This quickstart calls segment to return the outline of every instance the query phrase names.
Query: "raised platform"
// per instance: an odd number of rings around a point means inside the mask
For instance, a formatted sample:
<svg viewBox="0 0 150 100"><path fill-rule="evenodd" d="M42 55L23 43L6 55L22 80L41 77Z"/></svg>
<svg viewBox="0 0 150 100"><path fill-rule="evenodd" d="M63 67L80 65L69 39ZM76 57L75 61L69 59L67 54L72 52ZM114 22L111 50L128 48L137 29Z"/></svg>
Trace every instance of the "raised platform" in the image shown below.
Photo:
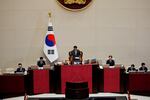
<svg viewBox="0 0 150 100"><path fill-rule="evenodd" d="M119 96L120 97L126 97L127 99L128 95L126 94L112 93L97 93L93 94L89 94L89 98L83 100L120 100ZM28 95L28 97L29 99L27 100L65 100L65 95L63 94L55 94L47 93L45 94L32 95ZM150 96L144 96L134 95L129 96L131 97L131 100L150 100ZM21 97L17 97L4 99L2 100L24 100L24 96L19 96ZM118 97L117 99L115 98L115 99L111 97ZM122 98L120 99L122 100ZM76 100L75 98L74 100ZM113 99L110 99L111 98Z"/></svg>
<svg viewBox="0 0 150 100"><path fill-rule="evenodd" d="M68 99L56 97L57 98L28 98L28 100L126 100L128 99L124 96L119 96L117 97L113 96L111 97L93 97L82 99Z"/></svg>
<svg viewBox="0 0 150 100"><path fill-rule="evenodd" d="M127 96L125 95L119 94L105 93L98 94L100 93L96 94L91 94L90 93L89 98L79 99L66 99L64 94L42 94L38 95L28 96L28 100L127 100Z"/></svg>

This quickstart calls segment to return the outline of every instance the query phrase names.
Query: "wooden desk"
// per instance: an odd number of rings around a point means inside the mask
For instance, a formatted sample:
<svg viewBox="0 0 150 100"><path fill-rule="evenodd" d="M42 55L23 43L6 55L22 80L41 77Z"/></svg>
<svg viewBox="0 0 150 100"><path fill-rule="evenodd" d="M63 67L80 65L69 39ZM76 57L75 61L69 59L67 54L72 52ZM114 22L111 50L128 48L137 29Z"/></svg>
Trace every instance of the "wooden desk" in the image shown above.
<svg viewBox="0 0 150 100"><path fill-rule="evenodd" d="M5 75L0 75L0 99L7 97L16 96L24 95L25 91L25 76L24 75L16 74L3 74Z"/></svg>
<svg viewBox="0 0 150 100"><path fill-rule="evenodd" d="M127 82L127 90L131 92L129 93L137 94L150 95L150 72L144 73L146 72L132 72L128 74L126 75L128 75Z"/></svg>

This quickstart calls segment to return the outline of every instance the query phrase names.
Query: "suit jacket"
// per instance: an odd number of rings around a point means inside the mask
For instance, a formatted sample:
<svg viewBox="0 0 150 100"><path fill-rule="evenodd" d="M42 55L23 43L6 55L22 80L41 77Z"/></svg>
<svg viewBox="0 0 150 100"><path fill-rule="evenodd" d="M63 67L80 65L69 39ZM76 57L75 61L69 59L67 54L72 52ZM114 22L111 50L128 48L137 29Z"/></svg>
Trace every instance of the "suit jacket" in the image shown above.
<svg viewBox="0 0 150 100"><path fill-rule="evenodd" d="M140 71L144 71L147 72L148 70L148 68L146 67L140 67L139 69Z"/></svg>
<svg viewBox="0 0 150 100"><path fill-rule="evenodd" d="M78 50L77 51L73 50L69 52L69 59L71 62L72 65L73 63L73 62L77 61L82 62L82 58L83 54L82 51Z"/></svg>
<svg viewBox="0 0 150 100"><path fill-rule="evenodd" d="M44 59L41 63L40 59L37 63L37 65L40 67L42 67L47 64L45 62Z"/></svg>
<svg viewBox="0 0 150 100"><path fill-rule="evenodd" d="M72 50L71 53L71 55L75 58L76 57L80 57L81 55L81 51L80 50L74 51L76 50Z"/></svg>
<svg viewBox="0 0 150 100"><path fill-rule="evenodd" d="M109 60L109 58L106 62L106 64L108 64L110 66L114 66L115 65L115 61L113 60Z"/></svg>
<svg viewBox="0 0 150 100"><path fill-rule="evenodd" d="M129 67L127 70L127 72L133 71L137 71L137 69L133 67Z"/></svg>
<svg viewBox="0 0 150 100"><path fill-rule="evenodd" d="M16 73L17 72L25 72L25 68L21 68L23 67L19 68L21 67L17 68L18 69L14 72Z"/></svg>

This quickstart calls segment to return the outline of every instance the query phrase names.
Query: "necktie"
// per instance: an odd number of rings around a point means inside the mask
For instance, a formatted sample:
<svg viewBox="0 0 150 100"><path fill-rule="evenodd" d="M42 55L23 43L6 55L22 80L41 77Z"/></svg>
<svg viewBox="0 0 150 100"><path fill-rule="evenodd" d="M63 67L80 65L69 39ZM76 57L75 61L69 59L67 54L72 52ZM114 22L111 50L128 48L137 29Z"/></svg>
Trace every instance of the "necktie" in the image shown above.
<svg viewBox="0 0 150 100"><path fill-rule="evenodd" d="M75 55L77 55L77 50L75 50Z"/></svg>

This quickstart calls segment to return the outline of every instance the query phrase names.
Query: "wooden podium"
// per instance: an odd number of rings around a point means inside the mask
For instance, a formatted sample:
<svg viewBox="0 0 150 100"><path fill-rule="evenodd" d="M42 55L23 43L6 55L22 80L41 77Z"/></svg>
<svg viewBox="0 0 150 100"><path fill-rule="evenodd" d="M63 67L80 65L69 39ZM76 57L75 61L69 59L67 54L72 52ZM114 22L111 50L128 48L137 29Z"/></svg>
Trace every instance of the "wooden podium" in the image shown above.
<svg viewBox="0 0 150 100"><path fill-rule="evenodd" d="M121 67L119 66L115 66L114 68L104 67L104 92L121 92L122 91L121 88L122 85L121 82L122 84L121 79Z"/></svg>
<svg viewBox="0 0 150 100"><path fill-rule="evenodd" d="M31 86L27 88L29 89L28 90L29 94L34 94L45 93L49 93L50 91L50 74L49 73L50 71L46 69L39 69L41 70L37 69L33 69L35 70L29 70L28 79L29 83L28 81L28 86Z"/></svg>
<svg viewBox="0 0 150 100"><path fill-rule="evenodd" d="M67 82L73 82L71 83L76 82L74 83L79 82L88 82L88 84L89 92L92 93L92 65L65 65L61 66L61 93L65 93L66 83Z"/></svg>

